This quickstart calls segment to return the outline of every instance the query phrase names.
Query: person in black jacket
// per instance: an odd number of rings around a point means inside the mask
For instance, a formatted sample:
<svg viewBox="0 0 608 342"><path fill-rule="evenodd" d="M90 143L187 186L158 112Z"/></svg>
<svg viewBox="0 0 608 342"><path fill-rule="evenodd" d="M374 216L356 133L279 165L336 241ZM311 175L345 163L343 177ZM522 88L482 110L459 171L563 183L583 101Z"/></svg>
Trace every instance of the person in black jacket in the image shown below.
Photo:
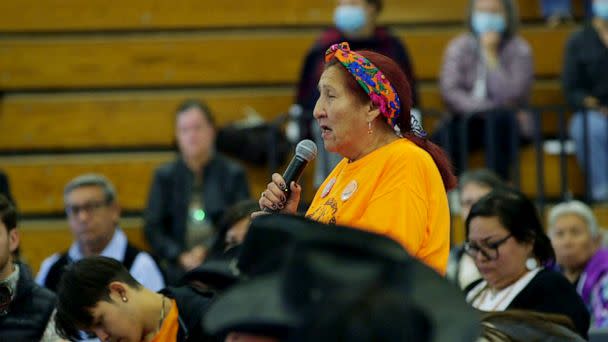
<svg viewBox="0 0 608 342"><path fill-rule="evenodd" d="M180 157L156 170L145 213L145 236L154 253L159 259L166 273L168 283L173 284L187 271L196 267L203 261L215 234L217 226L225 209L242 200L250 198L249 186L243 167L214 151L214 143L216 134L214 120L208 107L199 101L187 100L178 108L176 116L176 135L180 153Z"/></svg>
<svg viewBox="0 0 608 342"><path fill-rule="evenodd" d="M473 283L465 290L467 294L466 300L475 308L484 311L502 311L510 309L517 309L564 315L572 320L578 334L586 339L590 321L589 314L583 302L573 286L559 273L544 267L556 257L549 239L545 233L533 203L522 194L512 189L501 189L494 191L483 197L473 205L466 221L467 240L464 246L465 252L473 258L483 278Z"/></svg>
<svg viewBox="0 0 608 342"><path fill-rule="evenodd" d="M577 159L586 172L590 184L591 196L594 201L608 201L608 135L608 3L600 0L593 0L593 18L579 30L571 35L565 48L564 61L562 76L564 93L569 105L576 111L569 124L569 133L575 142ZM585 162L586 156L590 162Z"/></svg>
<svg viewBox="0 0 608 342"><path fill-rule="evenodd" d="M210 293L202 293L190 287L168 288L156 293L145 288L135 280L121 263L111 258L95 256L80 260L68 266L59 284L57 294L58 302L55 323L58 334L63 338L77 340L80 336L80 330L95 334L101 341L118 340L130 342L149 341L217 341L202 331L201 321L212 298Z"/></svg>
<svg viewBox="0 0 608 342"><path fill-rule="evenodd" d="M13 254L19 245L19 236L17 228L16 210L4 195L0 194L0 333L0 341L39 341L43 335L48 336L45 332L49 326L49 320L55 307L55 296L52 292L37 285L24 265L16 261ZM52 334L52 324L48 333Z"/></svg>

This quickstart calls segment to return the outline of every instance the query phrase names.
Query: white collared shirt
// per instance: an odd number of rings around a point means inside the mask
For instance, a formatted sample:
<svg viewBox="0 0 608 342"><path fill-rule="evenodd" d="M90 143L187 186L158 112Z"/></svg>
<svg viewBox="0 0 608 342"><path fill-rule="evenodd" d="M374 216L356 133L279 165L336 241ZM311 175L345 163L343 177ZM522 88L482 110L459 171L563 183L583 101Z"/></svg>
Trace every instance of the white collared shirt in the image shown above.
<svg viewBox="0 0 608 342"><path fill-rule="evenodd" d="M486 281L484 279L467 294L466 301L469 303L475 308L482 311L504 311L515 298L530 282L542 268L540 267L528 272L514 283L507 287L493 294L489 293L490 290ZM487 293L481 293L485 291Z"/></svg>
<svg viewBox="0 0 608 342"><path fill-rule="evenodd" d="M165 287L164 281L161 273L157 265L152 258L147 252L141 251L134 260L130 271L131 275L141 284L146 288L152 291L156 292ZM123 262L128 240L125 234L118 226L111 240L101 253L101 256L109 257L117 260ZM43 261L36 277L36 283L43 286L51 267L57 262L61 255L60 253L55 253ZM76 241L70 247L68 253L69 257L75 261L84 258Z"/></svg>

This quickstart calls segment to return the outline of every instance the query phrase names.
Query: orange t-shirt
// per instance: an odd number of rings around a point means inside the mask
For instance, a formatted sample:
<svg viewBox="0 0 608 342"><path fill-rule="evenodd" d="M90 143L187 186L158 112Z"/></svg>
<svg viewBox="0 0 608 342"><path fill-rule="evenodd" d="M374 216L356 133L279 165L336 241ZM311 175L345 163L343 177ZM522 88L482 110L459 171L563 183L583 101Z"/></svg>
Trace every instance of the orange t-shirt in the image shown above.
<svg viewBox="0 0 608 342"><path fill-rule="evenodd" d="M444 275L449 252L450 232L450 215L447 197L441 176L431 156L425 151L404 137L374 151L351 164L345 158L339 163L319 188L305 217L321 222L350 226L387 236L397 241L412 255Z"/></svg>
<svg viewBox="0 0 608 342"><path fill-rule="evenodd" d="M156 335L152 340L152 342L173 342L177 341L177 337L179 326L178 315L179 315L177 306L175 300L171 300L171 308L168 314L164 320L162 324L160 329Z"/></svg>

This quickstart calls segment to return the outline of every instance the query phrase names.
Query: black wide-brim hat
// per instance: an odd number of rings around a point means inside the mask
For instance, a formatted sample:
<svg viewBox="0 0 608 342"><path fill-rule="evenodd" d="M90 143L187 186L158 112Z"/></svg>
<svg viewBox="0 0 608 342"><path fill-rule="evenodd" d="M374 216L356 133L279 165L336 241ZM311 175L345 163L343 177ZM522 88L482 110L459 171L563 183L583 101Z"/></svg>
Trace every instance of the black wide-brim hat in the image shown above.
<svg viewBox="0 0 608 342"><path fill-rule="evenodd" d="M434 341L472 341L478 336L479 318L478 313L467 304L461 291L449 283L433 270L414 259L396 242L383 236L348 227L330 226L298 217L279 215L269 215L252 226L250 232L260 239L264 231L269 234L267 241L282 243L279 247L284 251L283 260L275 260L282 265L277 271L264 273L233 287L217 298L206 313L203 324L206 331L217 336L236 331L283 338L298 328L313 315L317 306L341 292L363 292L374 286L388 286L398 289L408 300L424 310L430 318L434 327ZM280 235L289 239L275 239Z"/></svg>
<svg viewBox="0 0 608 342"><path fill-rule="evenodd" d="M241 275L236 265L240 249L240 246L235 246L220 256L206 261L199 266L188 272L183 276L181 282L184 283L199 282L207 286L212 289L220 292L238 283L241 279Z"/></svg>

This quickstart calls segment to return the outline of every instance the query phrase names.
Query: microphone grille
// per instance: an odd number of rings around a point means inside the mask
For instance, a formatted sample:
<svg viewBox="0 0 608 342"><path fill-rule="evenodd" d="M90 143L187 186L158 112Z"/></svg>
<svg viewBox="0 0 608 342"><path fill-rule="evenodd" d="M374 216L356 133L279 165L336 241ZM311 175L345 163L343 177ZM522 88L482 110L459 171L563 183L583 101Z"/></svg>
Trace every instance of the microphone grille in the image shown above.
<svg viewBox="0 0 608 342"><path fill-rule="evenodd" d="M295 152L296 156L298 156L309 162L315 159L317 154L317 147L315 143L312 141L307 139L301 141L297 144Z"/></svg>

